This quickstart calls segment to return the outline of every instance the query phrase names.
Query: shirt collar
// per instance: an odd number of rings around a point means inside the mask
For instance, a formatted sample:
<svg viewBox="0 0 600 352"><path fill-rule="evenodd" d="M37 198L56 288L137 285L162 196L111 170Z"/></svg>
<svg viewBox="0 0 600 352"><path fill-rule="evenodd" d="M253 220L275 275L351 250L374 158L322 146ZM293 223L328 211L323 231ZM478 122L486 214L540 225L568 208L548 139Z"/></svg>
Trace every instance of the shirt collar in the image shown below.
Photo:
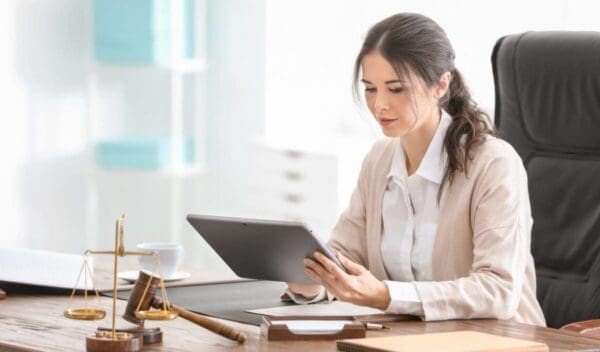
<svg viewBox="0 0 600 352"><path fill-rule="evenodd" d="M419 166L415 174L416 174L437 184L441 184L446 163L447 157L443 149L443 143L447 130L453 120L448 113L442 109L441 118L435 133ZM403 179L407 178L407 173L405 159L405 153L398 138L397 148L394 154L390 171L387 176L389 178Z"/></svg>

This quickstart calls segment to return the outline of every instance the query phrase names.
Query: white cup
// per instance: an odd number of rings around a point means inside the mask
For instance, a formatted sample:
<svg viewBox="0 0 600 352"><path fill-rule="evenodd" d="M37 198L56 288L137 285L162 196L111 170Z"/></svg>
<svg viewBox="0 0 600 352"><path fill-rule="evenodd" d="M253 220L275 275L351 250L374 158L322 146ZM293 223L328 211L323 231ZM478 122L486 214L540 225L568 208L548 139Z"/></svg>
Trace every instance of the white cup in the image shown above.
<svg viewBox="0 0 600 352"><path fill-rule="evenodd" d="M160 273L163 277L163 279L169 279L175 274L183 258L183 247L177 243L153 242L141 243L137 245L137 249L144 252L157 252L160 259ZM148 272L158 274L155 272L159 269L157 266L157 261L155 256L147 256L139 256L139 264L141 265L142 269Z"/></svg>

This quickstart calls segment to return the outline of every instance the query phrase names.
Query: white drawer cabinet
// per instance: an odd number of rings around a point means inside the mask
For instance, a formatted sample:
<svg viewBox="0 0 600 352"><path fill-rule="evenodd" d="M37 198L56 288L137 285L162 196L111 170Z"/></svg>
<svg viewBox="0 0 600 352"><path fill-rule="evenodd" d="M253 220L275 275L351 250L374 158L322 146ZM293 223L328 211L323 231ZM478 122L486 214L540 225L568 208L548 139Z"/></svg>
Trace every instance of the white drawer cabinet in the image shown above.
<svg viewBox="0 0 600 352"><path fill-rule="evenodd" d="M256 143L252 145L252 166L247 175L247 190L238 199L248 208L248 212L265 218L305 221L312 227L321 231L329 231L337 219L338 207L338 158L334 155L278 148Z"/></svg>
<svg viewBox="0 0 600 352"><path fill-rule="evenodd" d="M340 215L347 205L356 183L362 160L373 141L353 137L348 139L328 140L326 145L322 145L315 152L299 148L293 149L256 142L249 144L249 159L240 175L231 175L231 179L227 181L227 197L224 197L225 211L234 216L303 221L325 241Z"/></svg>

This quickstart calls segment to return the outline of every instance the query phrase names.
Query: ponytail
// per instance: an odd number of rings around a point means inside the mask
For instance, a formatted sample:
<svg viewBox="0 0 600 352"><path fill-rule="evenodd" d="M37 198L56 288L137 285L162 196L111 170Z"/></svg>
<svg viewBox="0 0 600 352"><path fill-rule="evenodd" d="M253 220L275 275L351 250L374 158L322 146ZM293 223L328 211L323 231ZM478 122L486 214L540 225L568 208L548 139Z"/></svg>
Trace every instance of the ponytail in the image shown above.
<svg viewBox="0 0 600 352"><path fill-rule="evenodd" d="M444 139L444 147L448 157L448 161L443 176L441 185L438 194L438 202L441 197L441 191L446 183L451 183L456 172L463 172L467 174L467 165L469 160L473 160L470 154L471 150L485 141L487 135L497 136L497 132L490 120L489 116L478 107L472 99L461 74L456 68L451 71L452 79L445 100L440 101L441 105L452 117L452 122L448 129Z"/></svg>

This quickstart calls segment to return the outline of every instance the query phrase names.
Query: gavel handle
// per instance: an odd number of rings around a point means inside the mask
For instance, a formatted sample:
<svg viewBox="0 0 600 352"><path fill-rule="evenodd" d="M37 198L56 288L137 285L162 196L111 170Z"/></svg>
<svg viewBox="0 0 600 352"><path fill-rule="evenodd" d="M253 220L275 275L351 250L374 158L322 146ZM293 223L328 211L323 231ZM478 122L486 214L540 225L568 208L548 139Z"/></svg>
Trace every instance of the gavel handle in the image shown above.
<svg viewBox="0 0 600 352"><path fill-rule="evenodd" d="M189 311L185 309L172 304L170 304L170 308L178 312L179 316L185 319L203 327L215 333L243 344L246 340L246 335L241 331L212 319L206 317ZM163 302L158 297L154 297L151 302L151 306L160 310L163 306Z"/></svg>

